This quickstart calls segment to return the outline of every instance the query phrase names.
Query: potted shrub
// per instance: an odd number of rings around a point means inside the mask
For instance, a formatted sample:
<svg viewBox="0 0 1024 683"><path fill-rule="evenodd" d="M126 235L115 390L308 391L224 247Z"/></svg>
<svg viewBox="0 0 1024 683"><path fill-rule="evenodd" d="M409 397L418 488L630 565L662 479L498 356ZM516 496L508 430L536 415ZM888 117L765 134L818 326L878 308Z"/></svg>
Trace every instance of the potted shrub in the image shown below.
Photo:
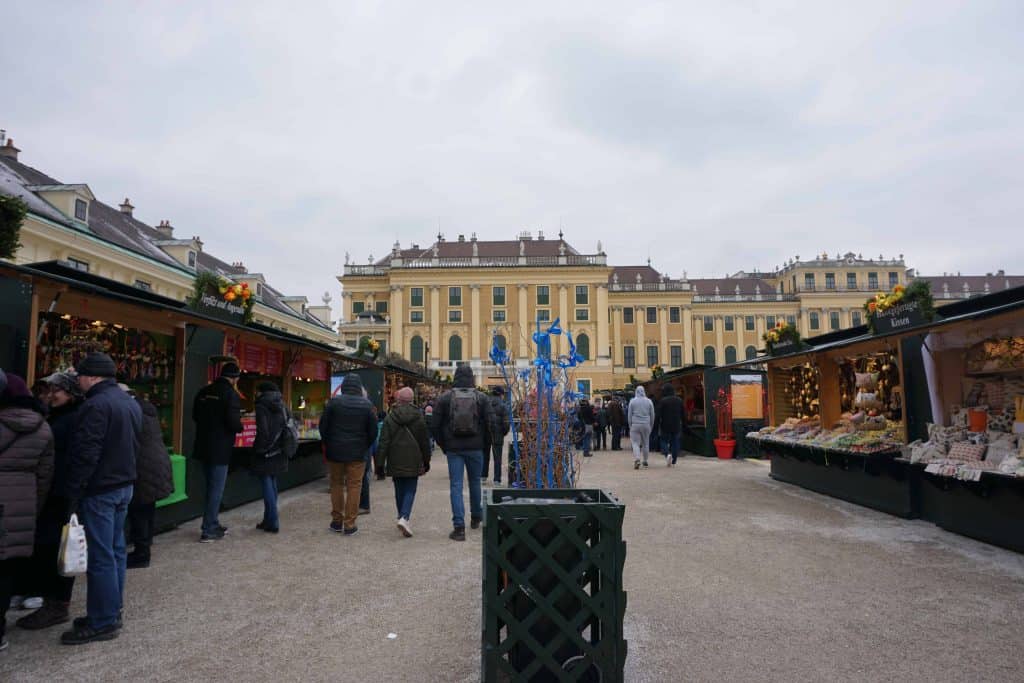
<svg viewBox="0 0 1024 683"><path fill-rule="evenodd" d="M723 459L732 459L734 454L736 445L732 424L732 404L731 395L724 388L720 388L717 397L712 403L716 413L716 420L718 432L718 437L713 440L718 458Z"/></svg>

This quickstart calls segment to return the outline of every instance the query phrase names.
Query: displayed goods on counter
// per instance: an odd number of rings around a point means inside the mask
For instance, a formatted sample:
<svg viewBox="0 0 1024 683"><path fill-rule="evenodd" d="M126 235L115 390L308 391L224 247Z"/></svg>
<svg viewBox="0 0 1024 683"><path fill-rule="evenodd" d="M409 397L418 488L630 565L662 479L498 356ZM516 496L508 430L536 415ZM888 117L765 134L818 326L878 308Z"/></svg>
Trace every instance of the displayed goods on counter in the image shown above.
<svg viewBox="0 0 1024 683"><path fill-rule="evenodd" d="M779 427L766 427L757 432L748 434L747 438L766 443L774 442L783 444L800 445L834 451L861 454L897 453L903 444L901 423L881 418L867 418L862 414L845 413L838 424L829 429L823 429L817 418L789 418Z"/></svg>

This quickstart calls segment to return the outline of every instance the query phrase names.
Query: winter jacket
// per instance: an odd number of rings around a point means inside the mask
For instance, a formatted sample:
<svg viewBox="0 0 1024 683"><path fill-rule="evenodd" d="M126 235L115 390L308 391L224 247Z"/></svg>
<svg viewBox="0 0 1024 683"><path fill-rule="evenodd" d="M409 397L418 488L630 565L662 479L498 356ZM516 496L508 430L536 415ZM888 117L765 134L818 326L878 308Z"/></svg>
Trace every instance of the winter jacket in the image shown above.
<svg viewBox="0 0 1024 683"><path fill-rule="evenodd" d="M490 433L492 442L499 440L510 432L510 423L508 411L508 407L503 396L492 395L488 397L490 404L491 411L490 416Z"/></svg>
<svg viewBox="0 0 1024 683"><path fill-rule="evenodd" d="M588 425L593 426L596 421L596 417L594 409L592 405L588 403L586 403L579 406L577 412L579 421L584 425Z"/></svg>
<svg viewBox="0 0 1024 683"><path fill-rule="evenodd" d="M653 428L655 415L652 401L647 397L643 387L637 387L635 397L629 402L628 409L628 423L631 428L634 426L644 426Z"/></svg>
<svg viewBox="0 0 1024 683"><path fill-rule="evenodd" d="M77 413L80 403L73 401L61 406L51 408L47 418L54 440L54 464L52 481L50 491L52 496L64 497L66 490L67 476L70 466L70 459L71 445Z"/></svg>
<svg viewBox="0 0 1024 683"><path fill-rule="evenodd" d="M136 479L136 464L142 432L142 412L137 402L119 387L111 378L96 384L87 392L85 400L77 411L72 439L71 454L66 486L66 497L73 500L106 492L132 485Z"/></svg>
<svg viewBox="0 0 1024 683"><path fill-rule="evenodd" d="M53 470L54 446L52 433L42 414L28 407L22 407L20 399L14 399L13 403L0 409L0 561L32 555L37 515L41 510L50 486Z"/></svg>
<svg viewBox="0 0 1024 683"><path fill-rule="evenodd" d="M596 421L597 429L602 431L608 428L608 411L607 407L603 406L596 412Z"/></svg>
<svg viewBox="0 0 1024 683"><path fill-rule="evenodd" d="M198 392L193 402L193 421L197 424L193 454L195 458L209 462L214 465L229 465L234 446L236 435L242 431L240 399L237 391L226 378L219 378Z"/></svg>
<svg viewBox="0 0 1024 683"><path fill-rule="evenodd" d="M489 426L492 422L490 401L486 395L474 389L477 403L477 426L474 434L456 436L451 425L453 391L444 392L438 400L434 410L433 431L435 440L445 453L467 451L487 451L490 447L491 439ZM471 388L475 386L472 370L467 366L459 366L456 370L453 386L457 388Z"/></svg>
<svg viewBox="0 0 1024 683"><path fill-rule="evenodd" d="M416 477L429 468L430 455L428 431L422 415L416 407L410 404L400 404L393 407L387 416L382 426L379 446L375 455L375 464L378 470L383 467L387 476L396 477Z"/></svg>
<svg viewBox="0 0 1024 683"><path fill-rule="evenodd" d="M660 433L670 435L678 434L684 431L689 431L685 425L685 414L683 401L675 392L674 388L670 385L666 385L663 389L662 397L657 406L657 421Z"/></svg>
<svg viewBox="0 0 1024 683"><path fill-rule="evenodd" d="M170 495L174 488L171 461L164 441L156 407L150 402L140 398L135 398L142 412L142 432L136 465L137 474L132 501L139 503L154 503Z"/></svg>
<svg viewBox="0 0 1024 683"><path fill-rule="evenodd" d="M613 428L621 428L626 422L626 417L619 401L613 400L608 407L608 415L609 425Z"/></svg>
<svg viewBox="0 0 1024 683"><path fill-rule="evenodd" d="M328 402L320 419L319 429L327 460L338 462L358 462L364 460L376 439L378 431L377 420L374 408L370 401L362 395L362 383L360 377L352 372L345 376L341 389L341 395Z"/></svg>
<svg viewBox="0 0 1024 683"><path fill-rule="evenodd" d="M281 448L280 437L285 427L288 414L280 391L260 392L255 402L256 433L250 465L251 472L258 476L278 476L288 471L288 458ZM270 457L266 457L268 451L275 453Z"/></svg>

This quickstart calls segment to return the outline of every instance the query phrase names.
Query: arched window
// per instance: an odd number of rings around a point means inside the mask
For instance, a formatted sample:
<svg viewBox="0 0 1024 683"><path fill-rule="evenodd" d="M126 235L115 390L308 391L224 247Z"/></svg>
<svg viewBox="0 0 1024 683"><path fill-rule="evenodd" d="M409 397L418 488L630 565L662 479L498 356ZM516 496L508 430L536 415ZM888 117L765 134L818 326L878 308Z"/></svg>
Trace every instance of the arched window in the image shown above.
<svg viewBox="0 0 1024 683"><path fill-rule="evenodd" d="M410 360L413 362L420 363L424 362L424 343L422 337L418 335L412 337L410 344Z"/></svg>
<svg viewBox="0 0 1024 683"><path fill-rule="evenodd" d="M449 339L449 345L448 353L450 361L462 361L462 341L460 336L456 335L452 335Z"/></svg>
<svg viewBox="0 0 1024 683"><path fill-rule="evenodd" d="M588 335L580 333L575 340L577 353L585 360L590 360L589 341Z"/></svg>
<svg viewBox="0 0 1024 683"><path fill-rule="evenodd" d="M725 352L725 362L727 365L737 362L737 352L735 347L730 345L726 347Z"/></svg>
<svg viewBox="0 0 1024 683"><path fill-rule="evenodd" d="M712 346L706 346L703 353L705 365L713 366L717 365L715 348Z"/></svg>
<svg viewBox="0 0 1024 683"><path fill-rule="evenodd" d="M494 342L497 346L499 350L503 350L503 351L507 349L507 342L505 336L500 334L494 335Z"/></svg>
<svg viewBox="0 0 1024 683"><path fill-rule="evenodd" d="M745 360L752 360L756 358L757 354L756 347L752 346L747 346L745 352Z"/></svg>

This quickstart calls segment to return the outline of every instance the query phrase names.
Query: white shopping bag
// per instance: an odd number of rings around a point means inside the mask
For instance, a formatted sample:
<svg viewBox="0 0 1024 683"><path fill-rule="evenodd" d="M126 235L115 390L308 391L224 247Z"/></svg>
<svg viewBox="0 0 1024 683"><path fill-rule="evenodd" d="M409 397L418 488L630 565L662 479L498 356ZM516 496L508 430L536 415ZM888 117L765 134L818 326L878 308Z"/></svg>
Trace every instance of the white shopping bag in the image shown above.
<svg viewBox="0 0 1024 683"><path fill-rule="evenodd" d="M72 514L67 524L63 527L61 543L58 561L58 570L61 575L66 577L85 574L87 570L87 543L84 528L79 522L76 514Z"/></svg>

